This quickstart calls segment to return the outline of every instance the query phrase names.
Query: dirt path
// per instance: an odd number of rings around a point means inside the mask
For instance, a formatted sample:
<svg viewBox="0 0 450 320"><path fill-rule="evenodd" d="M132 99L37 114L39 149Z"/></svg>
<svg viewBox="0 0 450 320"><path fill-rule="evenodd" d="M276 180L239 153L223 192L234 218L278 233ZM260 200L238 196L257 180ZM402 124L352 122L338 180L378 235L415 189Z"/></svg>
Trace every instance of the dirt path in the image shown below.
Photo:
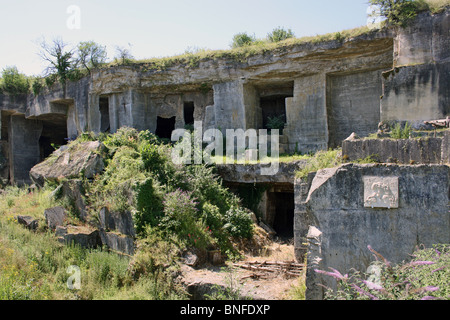
<svg viewBox="0 0 450 320"><path fill-rule="evenodd" d="M251 271L238 267L232 263L227 263L227 265L220 267L211 267L199 269L194 269L185 265L182 267L183 277L183 281L188 288L189 292L193 295L193 299L201 299L202 295L207 294L211 294L218 291L222 293L231 291L237 293L241 299L247 297L254 300L288 300L292 299L291 291L299 282L299 278L286 275L283 271L277 272ZM239 265L255 261L262 262L267 261L290 262L294 262L294 249L293 245L273 242L256 254L247 255L243 261L239 261Z"/></svg>

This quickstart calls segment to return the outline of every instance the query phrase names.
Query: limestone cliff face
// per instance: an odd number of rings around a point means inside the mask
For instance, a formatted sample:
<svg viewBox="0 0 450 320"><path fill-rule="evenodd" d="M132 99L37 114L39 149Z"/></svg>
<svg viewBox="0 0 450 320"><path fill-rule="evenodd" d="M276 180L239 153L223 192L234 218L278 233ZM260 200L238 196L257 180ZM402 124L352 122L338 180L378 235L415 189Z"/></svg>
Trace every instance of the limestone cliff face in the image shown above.
<svg viewBox="0 0 450 320"><path fill-rule="evenodd" d="M110 67L94 71L90 76L62 87L58 84L38 96L12 98L0 95L3 140L8 143L9 180L18 175L23 181L32 165L49 155L52 143L60 145L86 131L101 132L114 132L122 126L134 127L140 130L149 130L169 139L173 129L182 128L193 119L202 122L203 128L234 129L267 129L270 117L281 117L285 123L281 148L287 152L310 152L339 146L354 131L361 137L376 131L381 120L410 121L417 124L423 121L447 116L450 110L449 47L449 9L439 14L422 13L409 28L374 30L353 38L292 44L246 56L233 51L199 59L192 63L181 60L157 66L152 62ZM12 132L21 131L30 138L26 141Z"/></svg>

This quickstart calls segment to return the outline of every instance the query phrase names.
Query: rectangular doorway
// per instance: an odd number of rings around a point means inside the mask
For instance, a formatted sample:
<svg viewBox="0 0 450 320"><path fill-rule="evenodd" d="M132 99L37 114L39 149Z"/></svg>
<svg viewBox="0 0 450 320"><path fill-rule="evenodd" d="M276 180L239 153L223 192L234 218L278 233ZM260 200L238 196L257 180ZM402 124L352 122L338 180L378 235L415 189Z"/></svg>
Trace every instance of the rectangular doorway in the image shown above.
<svg viewBox="0 0 450 320"><path fill-rule="evenodd" d="M294 211L295 207L294 200L294 193L286 192L269 192L268 195L268 211L269 217L272 223L272 228L277 232L277 236L281 238L286 239L293 238L294 234Z"/></svg>
<svg viewBox="0 0 450 320"><path fill-rule="evenodd" d="M184 102L184 117L185 125L193 125L194 123L194 113L195 109L194 102Z"/></svg>
<svg viewBox="0 0 450 320"><path fill-rule="evenodd" d="M109 105L109 97L107 96L100 96L99 101L100 121L100 132L110 132L110 126Z"/></svg>
<svg viewBox="0 0 450 320"><path fill-rule="evenodd" d="M157 119L157 126L155 134L160 138L165 139L171 139L172 132L175 130L176 117L167 118L163 118L158 116Z"/></svg>

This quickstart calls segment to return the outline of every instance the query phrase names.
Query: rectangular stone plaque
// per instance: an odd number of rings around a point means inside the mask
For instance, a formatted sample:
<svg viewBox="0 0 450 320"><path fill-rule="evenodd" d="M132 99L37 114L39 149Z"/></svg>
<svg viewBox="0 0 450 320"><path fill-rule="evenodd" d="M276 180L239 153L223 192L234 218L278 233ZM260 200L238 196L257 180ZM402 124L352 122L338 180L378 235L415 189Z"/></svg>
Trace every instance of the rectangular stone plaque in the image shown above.
<svg viewBox="0 0 450 320"><path fill-rule="evenodd" d="M399 191L398 184L398 177L386 177L366 176L363 177L364 185L364 207L369 208L386 208L390 209L397 208L399 203L398 200Z"/></svg>

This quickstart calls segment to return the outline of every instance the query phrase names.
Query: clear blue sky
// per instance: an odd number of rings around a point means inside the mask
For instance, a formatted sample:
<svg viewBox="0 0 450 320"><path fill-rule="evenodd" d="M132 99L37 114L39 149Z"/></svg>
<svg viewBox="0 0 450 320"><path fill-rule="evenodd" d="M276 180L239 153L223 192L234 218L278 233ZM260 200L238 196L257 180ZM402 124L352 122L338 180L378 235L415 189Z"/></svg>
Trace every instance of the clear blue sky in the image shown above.
<svg viewBox="0 0 450 320"><path fill-rule="evenodd" d="M0 68L15 65L20 71L29 75L41 74L45 66L37 55L40 48L38 42L44 38L48 42L59 36L67 43L75 45L81 41L92 40L107 47L108 56L111 60L115 55L115 46L127 47L131 43L131 52L136 59L169 56L179 54L190 48L228 49L234 34L241 32L253 34L258 38L264 38L270 31L279 26L292 29L297 37L308 36L340 31L365 25L367 21L368 0L171 0L70 0L0 0ZM79 8L79 16L73 11L67 12L72 4Z"/></svg>

